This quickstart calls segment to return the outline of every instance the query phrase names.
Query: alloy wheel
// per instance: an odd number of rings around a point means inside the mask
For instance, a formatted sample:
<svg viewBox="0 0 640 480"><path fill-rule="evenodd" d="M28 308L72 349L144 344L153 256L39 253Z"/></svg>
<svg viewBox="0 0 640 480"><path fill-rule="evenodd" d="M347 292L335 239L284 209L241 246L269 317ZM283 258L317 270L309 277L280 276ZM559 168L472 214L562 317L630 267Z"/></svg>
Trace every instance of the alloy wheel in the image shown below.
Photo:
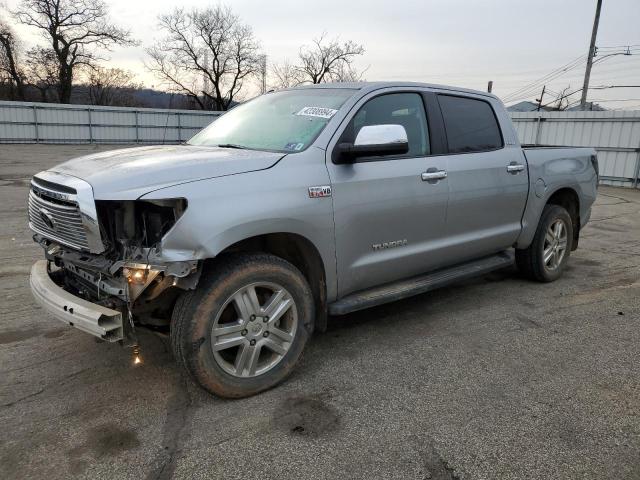
<svg viewBox="0 0 640 480"><path fill-rule="evenodd" d="M552 271L557 269L561 264L565 256L568 244L567 229L563 220L557 219L549 226L545 235L545 239L543 249L543 261L546 269Z"/></svg>
<svg viewBox="0 0 640 480"><path fill-rule="evenodd" d="M250 284L238 290L226 300L216 317L211 332L211 345L216 362L225 372L236 377L247 378L264 374L278 364L290 349L298 327L298 317L295 303L290 293L282 286L269 282L259 282Z"/></svg>

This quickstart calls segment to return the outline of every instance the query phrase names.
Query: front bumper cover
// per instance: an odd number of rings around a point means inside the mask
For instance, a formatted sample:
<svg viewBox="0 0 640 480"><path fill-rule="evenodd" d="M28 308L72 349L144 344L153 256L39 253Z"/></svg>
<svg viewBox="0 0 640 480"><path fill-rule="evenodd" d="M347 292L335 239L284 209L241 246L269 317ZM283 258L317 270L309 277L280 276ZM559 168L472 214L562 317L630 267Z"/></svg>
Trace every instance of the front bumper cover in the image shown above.
<svg viewBox="0 0 640 480"><path fill-rule="evenodd" d="M123 317L121 312L89 302L66 291L57 285L49 276L47 260L39 260L32 267L30 277L30 283L32 294L39 305L59 320L80 330L110 342L115 342L124 339Z"/></svg>

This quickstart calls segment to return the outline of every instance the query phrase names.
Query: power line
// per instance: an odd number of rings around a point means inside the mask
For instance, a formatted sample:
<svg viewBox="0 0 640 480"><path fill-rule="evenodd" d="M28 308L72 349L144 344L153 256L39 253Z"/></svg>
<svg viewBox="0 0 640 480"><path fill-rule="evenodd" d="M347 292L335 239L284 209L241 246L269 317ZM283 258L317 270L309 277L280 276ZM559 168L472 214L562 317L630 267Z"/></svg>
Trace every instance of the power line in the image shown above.
<svg viewBox="0 0 640 480"><path fill-rule="evenodd" d="M534 90L529 93L527 93L521 96L519 96L513 99L509 100L509 102L513 102L523 100L525 100L531 97L531 95L535 94L535 90ZM550 89L549 88L545 86L545 93L548 93L552 95L557 96L561 95L561 92Z"/></svg>
<svg viewBox="0 0 640 480"><path fill-rule="evenodd" d="M629 56L634 55L628 49L627 51L610 53L601 57L599 57L591 63L593 64L591 65L602 62L608 58L615 56L623 55L624 56Z"/></svg>
<svg viewBox="0 0 640 480"><path fill-rule="evenodd" d="M522 98L527 97L537 92L538 89L543 85L553 81L554 80L563 75L566 71L564 72L559 72L554 75L549 77L543 81L533 84L529 87L507 98L506 97L506 101L512 101L516 97ZM581 65L577 64L573 67L573 69Z"/></svg>
<svg viewBox="0 0 640 480"><path fill-rule="evenodd" d="M544 76L506 95L505 98L508 98L517 95L521 94L521 92L528 90L532 88L538 88L543 83L550 81L553 76L563 73L575 67L577 63L583 62L585 57L586 56L582 55L562 66L558 68L553 70Z"/></svg>
<svg viewBox="0 0 640 480"><path fill-rule="evenodd" d="M554 100L543 105L540 106L543 107L551 105L553 103L561 101L561 100L570 96L574 94L582 91L582 88L581 88L567 94L563 95L558 98L554 99Z"/></svg>
<svg viewBox="0 0 640 480"><path fill-rule="evenodd" d="M598 86L590 87L590 89L600 90L601 89L623 88L640 88L640 85L600 85L602 86Z"/></svg>
<svg viewBox="0 0 640 480"><path fill-rule="evenodd" d="M640 98L627 98L623 99L592 99L590 103L597 103L595 102L602 103L619 102L636 101L640 101ZM548 103L541 106L541 108L547 106L551 105L553 103L558 102L565 98L567 98L581 91L583 89L578 89L563 96L554 100L554 101ZM580 104L580 100L575 100L567 104L567 108Z"/></svg>
<svg viewBox="0 0 640 480"><path fill-rule="evenodd" d="M640 98L627 98L623 99L594 99L591 101L596 102L617 102L636 101L640 101Z"/></svg>
<svg viewBox="0 0 640 480"><path fill-rule="evenodd" d="M598 52L599 50L608 49L612 49L629 48L633 48L640 47L640 44L633 44L632 45L628 45L608 46L598 46L597 48Z"/></svg>
<svg viewBox="0 0 640 480"><path fill-rule="evenodd" d="M542 85L534 85L535 81L530 87L525 87L504 97L504 102L512 102L528 98L538 90ZM609 54L600 58L593 62L593 64L600 63L610 60L620 55L627 56L632 56L636 58L624 60L640 60L636 53L632 53L620 52L621 53ZM580 65L576 65L567 69L567 65L571 65L572 62L564 66L566 71L553 75L553 71L546 76L552 75L552 77L547 79L547 81L553 80L565 73ZM594 73L594 77L599 76L605 73L609 75L617 70L606 69L601 71L600 69ZM621 63L610 65L615 67L622 66ZM556 69L555 72L559 72L562 68L560 69ZM554 93L547 88L547 92ZM628 71L628 67L623 70ZM618 77L628 77L624 75ZM578 58L583 58L583 56Z"/></svg>
<svg viewBox="0 0 640 480"><path fill-rule="evenodd" d="M554 79L572 69L580 65L584 62L586 57L585 55L581 55L564 65L552 71L546 75L504 96L504 101L507 102L511 100L514 96L522 95L530 90L536 90L542 86L542 84L546 83Z"/></svg>

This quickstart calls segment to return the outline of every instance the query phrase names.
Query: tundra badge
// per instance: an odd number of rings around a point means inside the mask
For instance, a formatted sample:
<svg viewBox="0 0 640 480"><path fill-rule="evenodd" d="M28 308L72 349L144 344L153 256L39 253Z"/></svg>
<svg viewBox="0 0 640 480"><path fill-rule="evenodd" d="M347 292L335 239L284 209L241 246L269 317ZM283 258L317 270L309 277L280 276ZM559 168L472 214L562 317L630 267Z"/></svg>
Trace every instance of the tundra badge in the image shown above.
<svg viewBox="0 0 640 480"><path fill-rule="evenodd" d="M393 241L374 244L372 246L373 250L379 250L398 247L407 245L407 241L406 239L402 239L402 240Z"/></svg>

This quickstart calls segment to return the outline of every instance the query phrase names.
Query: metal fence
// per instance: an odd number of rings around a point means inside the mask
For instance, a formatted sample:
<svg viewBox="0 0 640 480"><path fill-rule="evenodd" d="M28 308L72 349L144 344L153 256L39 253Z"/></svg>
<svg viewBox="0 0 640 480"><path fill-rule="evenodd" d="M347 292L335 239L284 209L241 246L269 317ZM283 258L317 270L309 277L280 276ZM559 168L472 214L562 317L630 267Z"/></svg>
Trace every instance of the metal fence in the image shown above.
<svg viewBox="0 0 640 480"><path fill-rule="evenodd" d="M0 143L177 143L186 140L221 114L221 112L136 108L107 107L0 101ZM573 112L512 112L511 116L521 142L528 144L586 146L596 147L598 154L602 182L613 185L638 187L640 172L640 111Z"/></svg>
<svg viewBox="0 0 640 480"><path fill-rule="evenodd" d="M179 143L189 138L220 115L220 112L138 108L111 107L0 101L0 143Z"/></svg>
<svg viewBox="0 0 640 480"><path fill-rule="evenodd" d="M511 116L518 134L520 142L526 144L586 146L594 147L598 153L599 166L602 183L618 186L629 186L638 187L640 171L640 111L607 111L589 112L573 111L569 112L512 112Z"/></svg>

